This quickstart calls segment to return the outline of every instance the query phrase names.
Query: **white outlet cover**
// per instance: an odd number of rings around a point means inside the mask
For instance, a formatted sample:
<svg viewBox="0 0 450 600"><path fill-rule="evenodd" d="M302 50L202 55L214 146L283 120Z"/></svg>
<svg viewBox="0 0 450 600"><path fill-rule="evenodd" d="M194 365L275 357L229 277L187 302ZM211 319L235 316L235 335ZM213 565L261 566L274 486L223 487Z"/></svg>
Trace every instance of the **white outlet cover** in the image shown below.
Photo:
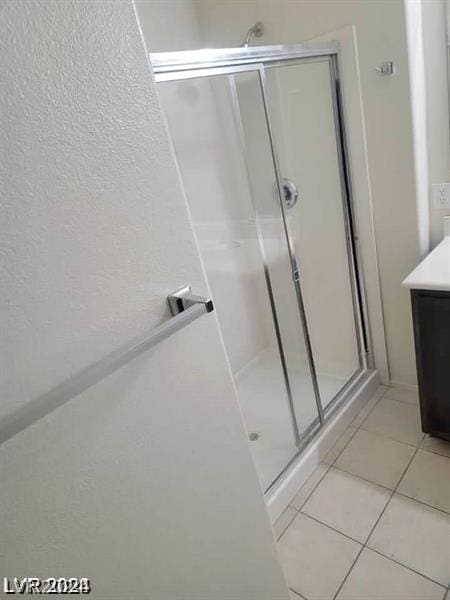
<svg viewBox="0 0 450 600"><path fill-rule="evenodd" d="M432 184L433 204L434 209L439 210L450 210L450 183L444 183Z"/></svg>

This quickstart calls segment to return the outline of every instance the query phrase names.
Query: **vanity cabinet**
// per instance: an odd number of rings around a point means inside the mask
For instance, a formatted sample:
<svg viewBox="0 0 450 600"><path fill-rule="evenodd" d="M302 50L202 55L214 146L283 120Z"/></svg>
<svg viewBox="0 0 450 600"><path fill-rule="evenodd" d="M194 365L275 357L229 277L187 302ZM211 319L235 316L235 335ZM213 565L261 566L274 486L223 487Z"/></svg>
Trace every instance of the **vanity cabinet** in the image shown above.
<svg viewBox="0 0 450 600"><path fill-rule="evenodd" d="M429 289L411 289L411 294L417 368L421 417L423 431L435 436L450 440L450 291L440 291Z"/></svg>

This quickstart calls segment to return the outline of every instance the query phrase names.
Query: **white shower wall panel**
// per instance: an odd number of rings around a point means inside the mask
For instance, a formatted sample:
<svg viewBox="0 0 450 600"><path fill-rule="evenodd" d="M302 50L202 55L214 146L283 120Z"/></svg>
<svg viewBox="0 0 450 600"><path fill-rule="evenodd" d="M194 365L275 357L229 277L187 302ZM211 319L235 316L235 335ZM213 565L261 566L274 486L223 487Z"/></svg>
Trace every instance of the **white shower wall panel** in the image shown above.
<svg viewBox="0 0 450 600"><path fill-rule="evenodd" d="M194 223L221 223L226 226L252 217L252 209L248 197L248 188L244 166L236 149L238 145L228 94L227 77L186 80L159 85L159 90L169 123L171 135L182 176Z"/></svg>
<svg viewBox="0 0 450 600"><path fill-rule="evenodd" d="M198 232L200 246L228 355L233 373L237 372L265 348L274 341L273 326L258 242L253 232L253 237L236 236L232 238L219 231L220 227L211 224L211 231L216 231L217 236L211 239L203 239ZM197 230L206 234L209 225L202 225ZM254 224L248 223L246 229L254 229ZM235 222L235 234L238 227Z"/></svg>

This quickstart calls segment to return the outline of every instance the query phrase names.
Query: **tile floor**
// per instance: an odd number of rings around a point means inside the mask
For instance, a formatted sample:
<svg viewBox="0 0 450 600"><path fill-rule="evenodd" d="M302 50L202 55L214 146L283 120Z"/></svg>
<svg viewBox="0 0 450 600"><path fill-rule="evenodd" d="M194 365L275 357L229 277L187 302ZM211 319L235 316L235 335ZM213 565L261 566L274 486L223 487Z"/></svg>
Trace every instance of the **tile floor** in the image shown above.
<svg viewBox="0 0 450 600"><path fill-rule="evenodd" d="M450 600L450 448L450 443L427 437L421 431L416 393L392 388L383 388L363 409L316 470L301 488L274 526L281 562L294 600Z"/></svg>

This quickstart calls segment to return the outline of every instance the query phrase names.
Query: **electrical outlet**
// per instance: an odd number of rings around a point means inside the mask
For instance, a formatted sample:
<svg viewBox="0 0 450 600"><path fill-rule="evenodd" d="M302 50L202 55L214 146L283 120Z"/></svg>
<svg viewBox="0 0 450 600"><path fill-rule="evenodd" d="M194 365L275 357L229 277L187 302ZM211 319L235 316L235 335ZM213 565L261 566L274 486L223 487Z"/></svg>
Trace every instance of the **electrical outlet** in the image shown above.
<svg viewBox="0 0 450 600"><path fill-rule="evenodd" d="M446 209L450 210L450 183L440 183L438 184L432 184L433 200L433 204L435 209L439 210L443 209L446 210Z"/></svg>

